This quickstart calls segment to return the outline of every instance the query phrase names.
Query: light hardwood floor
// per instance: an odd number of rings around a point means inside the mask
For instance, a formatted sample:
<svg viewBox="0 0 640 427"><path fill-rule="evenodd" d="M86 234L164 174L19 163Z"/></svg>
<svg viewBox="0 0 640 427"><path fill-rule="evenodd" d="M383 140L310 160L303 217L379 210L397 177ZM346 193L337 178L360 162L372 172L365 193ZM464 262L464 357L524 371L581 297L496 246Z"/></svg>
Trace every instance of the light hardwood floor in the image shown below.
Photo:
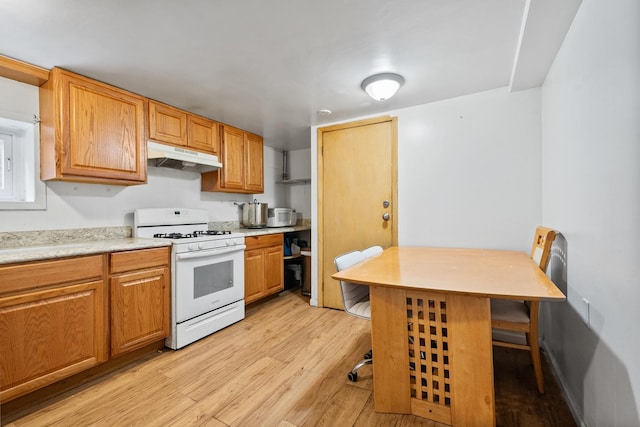
<svg viewBox="0 0 640 427"><path fill-rule="evenodd" d="M369 322L336 310L313 308L299 292L285 292L278 296L248 309L246 319L178 351L164 350L68 393L55 398L28 414L14 420L1 420L9 426L212 426L441 426L437 423L413 416L375 413L373 406L371 367L361 369L357 383L350 383L345 374L370 346ZM527 353L499 348L496 353L496 408L498 425L575 425L546 364L547 394L538 396Z"/></svg>

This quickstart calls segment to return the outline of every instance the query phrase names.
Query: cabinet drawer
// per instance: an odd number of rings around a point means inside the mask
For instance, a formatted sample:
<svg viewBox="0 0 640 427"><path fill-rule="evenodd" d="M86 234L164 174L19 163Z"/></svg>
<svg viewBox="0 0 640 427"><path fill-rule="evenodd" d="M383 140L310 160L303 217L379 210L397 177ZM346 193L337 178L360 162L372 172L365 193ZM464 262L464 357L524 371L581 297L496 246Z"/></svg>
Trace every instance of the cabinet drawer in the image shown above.
<svg viewBox="0 0 640 427"><path fill-rule="evenodd" d="M0 267L0 294L7 292L13 292L45 287L65 283L72 283L78 281L95 278L102 278L103 272L103 255L95 255L83 257L62 259L21 264L10 266Z"/></svg>
<svg viewBox="0 0 640 427"><path fill-rule="evenodd" d="M164 247L162 248L156 248L122 252L116 252L111 254L110 259L110 271L112 274L125 272L135 270L140 270L153 267L169 265L170 260L169 256L170 252L170 247Z"/></svg>
<svg viewBox="0 0 640 427"><path fill-rule="evenodd" d="M278 233L276 234L272 234L256 236L251 236L245 237L245 243L247 250L276 245L283 245L283 233Z"/></svg>

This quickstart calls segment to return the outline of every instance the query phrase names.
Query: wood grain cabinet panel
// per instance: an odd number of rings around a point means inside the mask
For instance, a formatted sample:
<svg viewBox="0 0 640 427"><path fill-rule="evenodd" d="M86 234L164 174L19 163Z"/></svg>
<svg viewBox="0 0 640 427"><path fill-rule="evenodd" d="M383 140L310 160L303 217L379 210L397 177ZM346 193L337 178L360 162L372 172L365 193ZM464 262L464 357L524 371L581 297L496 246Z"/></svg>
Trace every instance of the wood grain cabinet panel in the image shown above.
<svg viewBox="0 0 640 427"><path fill-rule="evenodd" d="M244 190L244 152L245 148L244 133L242 130L228 126L223 126L221 151L223 168L217 171L222 179L220 183L223 189L232 190Z"/></svg>
<svg viewBox="0 0 640 427"><path fill-rule="evenodd" d="M107 360L108 354L106 346L105 284L102 267L98 272L93 268L98 256L84 259L89 267L82 278L77 269L77 261L84 258L70 259L71 269L67 272L64 260L57 261L57 284L51 285L52 280L44 281L42 286L33 288L29 282L27 291L16 291L0 293L0 379L0 401L7 401L90 368ZM31 276L42 277L39 272L40 263L36 262L17 266L0 267L0 278L17 283L31 271ZM60 283L60 278L66 277L69 281Z"/></svg>
<svg viewBox="0 0 640 427"><path fill-rule="evenodd" d="M188 146L195 150L202 151L213 154L217 154L219 151L219 140L218 124L211 120L196 116L188 115L187 122Z"/></svg>
<svg viewBox="0 0 640 427"><path fill-rule="evenodd" d="M115 253L111 254L110 266L111 272L110 282L111 356L115 357L142 347L146 345L163 339L169 334L170 322L170 291L169 248L159 248Z"/></svg>
<svg viewBox="0 0 640 427"><path fill-rule="evenodd" d="M214 121L156 101L149 100L149 135L150 139L160 142L176 146L187 147L196 151L205 152L209 154L217 154L219 145L218 124Z"/></svg>
<svg viewBox="0 0 640 427"><path fill-rule="evenodd" d="M244 268L245 270L245 303L247 304L257 300L265 296L265 274L264 269L265 265L264 258L264 249L245 250Z"/></svg>
<svg viewBox="0 0 640 427"><path fill-rule="evenodd" d="M146 179L145 99L139 95L57 68L52 68L48 82L40 87L41 143L41 179L124 185L143 184Z"/></svg>
<svg viewBox="0 0 640 427"><path fill-rule="evenodd" d="M278 292L284 289L283 243L283 233L258 236L250 236L245 238L245 243L247 247L245 253L245 305Z"/></svg>
<svg viewBox="0 0 640 427"><path fill-rule="evenodd" d="M149 100L149 137L154 140L181 146L187 146L187 113L171 106Z"/></svg>
<svg viewBox="0 0 640 427"><path fill-rule="evenodd" d="M221 132L220 150L223 167L219 170L202 174L201 191L207 191L240 193L259 194L264 192L264 145L262 137L227 125L221 125Z"/></svg>
<svg viewBox="0 0 640 427"><path fill-rule="evenodd" d="M244 189L251 193L264 193L264 153L263 138L253 134L247 133L245 135L245 182Z"/></svg>

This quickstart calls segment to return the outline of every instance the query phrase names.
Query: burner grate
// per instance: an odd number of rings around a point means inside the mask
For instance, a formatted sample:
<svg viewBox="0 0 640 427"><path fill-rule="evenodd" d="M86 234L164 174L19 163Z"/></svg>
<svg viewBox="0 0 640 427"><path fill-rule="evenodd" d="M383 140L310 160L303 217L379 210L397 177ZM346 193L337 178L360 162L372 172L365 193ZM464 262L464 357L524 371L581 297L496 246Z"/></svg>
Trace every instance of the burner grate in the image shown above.
<svg viewBox="0 0 640 427"><path fill-rule="evenodd" d="M224 235L231 234L231 231L225 230L202 230L198 231L194 231L192 235L197 236L214 235L212 236L220 235Z"/></svg>
<svg viewBox="0 0 640 427"><path fill-rule="evenodd" d="M164 238L175 239L192 238L197 236L196 234L192 233L157 233L152 236L155 238Z"/></svg>

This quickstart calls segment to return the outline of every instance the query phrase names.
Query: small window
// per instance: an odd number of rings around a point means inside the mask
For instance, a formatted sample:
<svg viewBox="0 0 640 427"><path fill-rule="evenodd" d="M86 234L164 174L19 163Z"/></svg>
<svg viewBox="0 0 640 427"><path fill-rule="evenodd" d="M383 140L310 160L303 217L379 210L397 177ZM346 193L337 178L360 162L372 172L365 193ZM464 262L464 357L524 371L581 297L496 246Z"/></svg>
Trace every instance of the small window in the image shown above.
<svg viewBox="0 0 640 427"><path fill-rule="evenodd" d="M0 210L13 210L46 209L46 187L39 179L39 137L38 126L30 122L8 118L6 112L2 112L4 117L0 117Z"/></svg>
<svg viewBox="0 0 640 427"><path fill-rule="evenodd" d="M12 160L13 162L13 135L8 133L0 132L0 200L12 200L15 196L15 191L14 186Z"/></svg>

